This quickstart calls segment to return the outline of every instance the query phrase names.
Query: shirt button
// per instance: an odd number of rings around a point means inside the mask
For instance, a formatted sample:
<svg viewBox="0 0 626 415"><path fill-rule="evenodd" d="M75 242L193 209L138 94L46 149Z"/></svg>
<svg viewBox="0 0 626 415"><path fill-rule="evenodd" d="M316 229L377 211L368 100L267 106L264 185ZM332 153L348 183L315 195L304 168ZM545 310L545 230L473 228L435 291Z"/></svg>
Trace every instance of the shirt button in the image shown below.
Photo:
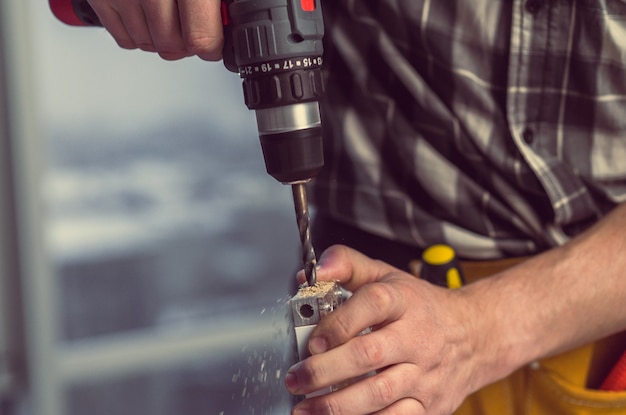
<svg viewBox="0 0 626 415"><path fill-rule="evenodd" d="M534 133L532 129L527 127L523 130L522 135L523 140L529 145L533 143L534 139Z"/></svg>
<svg viewBox="0 0 626 415"><path fill-rule="evenodd" d="M525 8L527 12L533 15L535 15L541 8L543 4L543 0L527 0L525 4Z"/></svg>

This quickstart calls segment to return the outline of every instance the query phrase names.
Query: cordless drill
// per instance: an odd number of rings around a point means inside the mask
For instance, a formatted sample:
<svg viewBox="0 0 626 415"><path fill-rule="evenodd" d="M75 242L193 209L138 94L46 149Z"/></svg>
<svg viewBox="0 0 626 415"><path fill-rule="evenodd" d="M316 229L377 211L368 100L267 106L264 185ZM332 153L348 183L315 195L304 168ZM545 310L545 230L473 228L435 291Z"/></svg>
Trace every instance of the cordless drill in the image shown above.
<svg viewBox="0 0 626 415"><path fill-rule="evenodd" d="M255 111L259 135L267 172L281 183L291 185L302 249L303 262L308 285L316 284L316 259L310 236L310 224L305 184L318 173L324 164L322 144L321 122L318 101L323 94L322 61L324 28L320 0L222 0L222 21L224 28L224 39L223 60L227 69L241 75L245 102L248 108ZM99 26L100 22L87 0L49 0L52 11L64 23L79 26Z"/></svg>

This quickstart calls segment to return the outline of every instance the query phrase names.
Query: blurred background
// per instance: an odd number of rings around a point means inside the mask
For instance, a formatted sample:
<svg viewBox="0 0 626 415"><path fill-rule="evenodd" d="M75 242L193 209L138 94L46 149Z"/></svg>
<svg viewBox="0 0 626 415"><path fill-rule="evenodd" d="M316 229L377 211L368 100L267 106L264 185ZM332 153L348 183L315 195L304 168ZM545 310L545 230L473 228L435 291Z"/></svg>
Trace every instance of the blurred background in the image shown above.
<svg viewBox="0 0 626 415"><path fill-rule="evenodd" d="M10 265L14 249L21 282L4 280L5 305L17 302L14 292L23 292L23 317L15 306L5 313L5 325L13 326L24 317L24 327L4 331L5 398L0 402L0 413L23 415L175 415L286 414L291 402L281 383L291 358L285 303L298 262L299 244L290 190L266 175L253 114L244 106L239 77L227 71L221 63L207 63L196 58L168 63L149 53L121 50L102 28L71 28L54 19L45 0L21 0L22 5L3 5L4 63L8 88L6 103L13 141L13 160L0 165L6 178L15 176L15 213L17 247L12 247L11 231L3 241ZM10 377L13 368L18 374L23 363L15 363L15 332L25 335L26 384L19 375Z"/></svg>

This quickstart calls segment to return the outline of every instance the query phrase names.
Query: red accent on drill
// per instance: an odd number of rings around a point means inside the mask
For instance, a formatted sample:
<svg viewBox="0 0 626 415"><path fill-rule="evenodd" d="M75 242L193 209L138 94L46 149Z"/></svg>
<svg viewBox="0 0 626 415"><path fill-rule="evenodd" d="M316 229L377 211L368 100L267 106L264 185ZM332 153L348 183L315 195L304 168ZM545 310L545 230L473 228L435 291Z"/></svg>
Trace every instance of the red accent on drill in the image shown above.
<svg viewBox="0 0 626 415"><path fill-rule="evenodd" d="M76 14L72 0L49 0L49 4L52 11L55 16L61 21L66 24L74 26L86 26L86 23L81 20Z"/></svg>
<svg viewBox="0 0 626 415"><path fill-rule="evenodd" d="M301 6L303 11L310 12L315 11L315 0L301 0Z"/></svg>

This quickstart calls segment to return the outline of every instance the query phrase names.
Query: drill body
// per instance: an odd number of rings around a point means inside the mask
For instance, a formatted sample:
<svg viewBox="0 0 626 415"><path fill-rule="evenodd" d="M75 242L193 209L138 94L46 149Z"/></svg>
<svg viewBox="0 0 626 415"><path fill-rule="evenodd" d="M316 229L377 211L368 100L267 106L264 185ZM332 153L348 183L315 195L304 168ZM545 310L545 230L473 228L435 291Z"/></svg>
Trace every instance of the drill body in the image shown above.
<svg viewBox="0 0 626 415"><path fill-rule="evenodd" d="M268 173L282 183L291 184L307 181L316 175L323 165L321 126L318 101L323 93L323 84L321 71L323 47L322 42L324 30L321 8L318 0L230 0L225 2L223 16L225 43L223 54L225 66L242 77L245 103L249 109L255 110L259 135Z"/></svg>

